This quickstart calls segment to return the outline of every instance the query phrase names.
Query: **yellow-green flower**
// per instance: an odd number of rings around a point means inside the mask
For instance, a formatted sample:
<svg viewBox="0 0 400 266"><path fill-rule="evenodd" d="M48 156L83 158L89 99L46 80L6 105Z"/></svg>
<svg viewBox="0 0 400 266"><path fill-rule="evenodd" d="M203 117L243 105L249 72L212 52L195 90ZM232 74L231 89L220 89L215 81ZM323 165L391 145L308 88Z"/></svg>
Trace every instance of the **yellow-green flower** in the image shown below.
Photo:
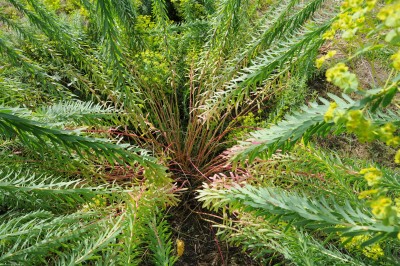
<svg viewBox="0 0 400 266"><path fill-rule="evenodd" d="M400 151L399 149L396 153L395 158L395 163L400 164Z"/></svg>
<svg viewBox="0 0 400 266"><path fill-rule="evenodd" d="M372 260L377 260L384 255L383 249L381 248L379 244L375 243L374 245L368 246L363 249L363 254L369 258L374 259Z"/></svg>
<svg viewBox="0 0 400 266"><path fill-rule="evenodd" d="M393 67L397 70L400 70L400 49L398 52L394 54L390 57L393 62L392 63Z"/></svg>
<svg viewBox="0 0 400 266"><path fill-rule="evenodd" d="M393 124L389 123L388 123L381 127L378 133L380 137L381 140L386 142L387 145L392 146L396 146L399 144L400 138L398 137L394 137L393 134L396 130L396 128Z"/></svg>
<svg viewBox="0 0 400 266"><path fill-rule="evenodd" d="M389 146L395 147L399 145L400 143L400 137L398 136L394 136L396 137L393 137L387 140L386 143Z"/></svg>
<svg viewBox="0 0 400 266"><path fill-rule="evenodd" d="M384 197L380 197L380 198L371 202L372 213L373 213L376 218L381 219L386 219L390 215L391 209L392 201L390 198Z"/></svg>
<svg viewBox="0 0 400 266"><path fill-rule="evenodd" d="M369 186L372 186L378 184L382 177L383 176L381 171L375 168L372 167L370 168L361 169L360 174L363 174L365 179L367 180Z"/></svg>
<svg viewBox="0 0 400 266"><path fill-rule="evenodd" d="M358 197L359 199L363 199L371 195L378 193L380 191L377 189L371 189L373 190L368 190L360 192L359 196Z"/></svg>
<svg viewBox="0 0 400 266"><path fill-rule="evenodd" d="M327 123L332 121L334 117L334 112L337 107L338 106L336 102L332 102L329 107L327 111L324 116L325 123L326 121Z"/></svg>
<svg viewBox="0 0 400 266"><path fill-rule="evenodd" d="M382 21L385 21L392 13L393 15L393 10L391 6L389 6L391 5L383 7L378 13L376 17Z"/></svg>
<svg viewBox="0 0 400 266"><path fill-rule="evenodd" d="M322 66L326 59L323 55L322 57L321 57L317 59L316 60L316 66L318 69Z"/></svg>
<svg viewBox="0 0 400 266"><path fill-rule="evenodd" d="M357 131L358 127L359 129L362 123L365 119L361 110L350 110L347 114L347 120L346 127L349 132L353 132Z"/></svg>
<svg viewBox="0 0 400 266"><path fill-rule="evenodd" d="M348 71L348 67L343 63L338 63L333 67L327 70L326 75L327 81L331 82L345 91L346 93L351 92L357 90L358 86L358 81L356 75L351 73Z"/></svg>
<svg viewBox="0 0 400 266"><path fill-rule="evenodd" d="M331 51L330 51L325 55L321 57L316 60L316 67L319 68L321 67L324 62L328 59L332 58L337 52L333 50Z"/></svg>
<svg viewBox="0 0 400 266"><path fill-rule="evenodd" d="M326 71L326 75L327 81L332 82L337 76L341 75L346 72L348 71L348 67L343 63L338 63L333 67L331 68Z"/></svg>
<svg viewBox="0 0 400 266"><path fill-rule="evenodd" d="M361 244L366 241L370 240L370 236L366 235L361 235L353 237L349 242L349 238L347 237L343 237L339 239L343 242L348 242L345 244L345 248L350 251L361 250L363 254L369 258L376 260L380 257L384 255L384 253L382 249L378 243L365 247L361 248Z"/></svg>
<svg viewBox="0 0 400 266"><path fill-rule="evenodd" d="M386 123L382 128L381 126L381 130L383 134L386 134L391 135L396 131L396 127L391 123Z"/></svg>
<svg viewBox="0 0 400 266"><path fill-rule="evenodd" d="M400 3L395 3L397 4L388 5L382 8L377 15L378 19L382 20L387 27L396 27L400 26Z"/></svg>
<svg viewBox="0 0 400 266"><path fill-rule="evenodd" d="M363 2L363 0L348 0L347 3L348 1L348 6L352 8L355 8L360 7Z"/></svg>
<svg viewBox="0 0 400 266"><path fill-rule="evenodd" d="M367 9L368 10L372 10L375 6L377 2L377 0L368 0L366 1Z"/></svg>
<svg viewBox="0 0 400 266"><path fill-rule="evenodd" d="M322 35L322 38L325 40L332 40L334 37L336 33L337 32L333 29L331 29L327 31Z"/></svg>

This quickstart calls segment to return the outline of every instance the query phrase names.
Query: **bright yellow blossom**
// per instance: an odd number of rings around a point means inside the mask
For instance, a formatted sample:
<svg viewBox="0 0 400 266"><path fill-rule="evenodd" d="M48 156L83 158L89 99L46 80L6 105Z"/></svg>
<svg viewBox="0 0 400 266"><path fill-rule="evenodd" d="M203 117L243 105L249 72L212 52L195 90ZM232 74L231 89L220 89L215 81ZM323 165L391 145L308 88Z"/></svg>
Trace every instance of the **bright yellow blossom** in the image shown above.
<svg viewBox="0 0 400 266"><path fill-rule="evenodd" d="M392 199L385 197L380 197L380 198L371 202L372 213L373 213L376 218L381 219L387 219L391 212Z"/></svg>
<svg viewBox="0 0 400 266"><path fill-rule="evenodd" d="M372 186L378 184L382 177L382 172L379 170L375 168L372 167L370 168L361 169L360 174L363 174L365 179L367 180L369 186Z"/></svg>
<svg viewBox="0 0 400 266"><path fill-rule="evenodd" d="M325 55L321 57L316 60L316 67L319 68L322 66L322 65L326 60L331 58L336 55L337 52L333 50L331 51L330 51Z"/></svg>
<svg viewBox="0 0 400 266"><path fill-rule="evenodd" d="M400 164L400 151L399 149L396 153L395 158L395 163Z"/></svg>
<svg viewBox="0 0 400 266"><path fill-rule="evenodd" d="M393 60L392 64L393 66L396 70L400 70L400 49L399 51L391 56L391 60Z"/></svg>
<svg viewBox="0 0 400 266"><path fill-rule="evenodd" d="M399 27L400 25L400 3L395 3L397 4L388 5L382 8L377 15L378 19L382 20L387 27Z"/></svg>
<svg viewBox="0 0 400 266"><path fill-rule="evenodd" d="M348 93L354 91L358 89L358 81L356 75L348 71L348 67L343 63L339 63L327 70L326 75L327 81L331 82L335 85L339 87L344 90L345 93Z"/></svg>
<svg viewBox="0 0 400 266"><path fill-rule="evenodd" d="M377 189L371 189L373 190L368 190L360 192L360 193L358 197L359 199L363 199L374 194L378 193L380 191Z"/></svg>
<svg viewBox="0 0 400 266"><path fill-rule="evenodd" d="M336 102L332 102L329 107L327 111L324 116L325 123L326 121L327 123L332 121L334 117L334 112L337 107L338 106Z"/></svg>

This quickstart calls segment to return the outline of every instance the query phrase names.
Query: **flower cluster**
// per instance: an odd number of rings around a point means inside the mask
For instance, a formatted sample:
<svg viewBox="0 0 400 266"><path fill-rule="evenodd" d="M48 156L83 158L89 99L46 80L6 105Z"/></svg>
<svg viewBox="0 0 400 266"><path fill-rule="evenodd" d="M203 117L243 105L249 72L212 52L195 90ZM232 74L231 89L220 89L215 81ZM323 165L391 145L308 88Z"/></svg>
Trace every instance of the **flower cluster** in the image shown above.
<svg viewBox="0 0 400 266"><path fill-rule="evenodd" d="M384 256L384 254L383 250L378 243L365 247L362 248L361 245L364 242L369 240L369 237L365 235L354 236L349 242L347 237L343 237L342 236L341 241L346 244L344 245L347 250L352 251L361 250L362 252L365 256L374 260L378 260L380 257Z"/></svg>
<svg viewBox="0 0 400 266"><path fill-rule="evenodd" d="M337 31L341 30L343 39L351 39L355 36L357 32L364 30L365 15L375 7L377 0L370 1L356 0L347 0L342 3L341 10L342 11L339 15L337 20L333 24L330 30L326 32L323 36L323 38L329 40L333 39Z"/></svg>
<svg viewBox="0 0 400 266"><path fill-rule="evenodd" d="M325 61L331 58L336 55L337 52L335 51L329 51L327 54L321 57L316 60L316 67L319 68L322 66Z"/></svg>
<svg viewBox="0 0 400 266"><path fill-rule="evenodd" d="M398 150L395 156L395 163L400 164L400 150Z"/></svg>
<svg viewBox="0 0 400 266"><path fill-rule="evenodd" d="M148 50L146 50L136 55L134 61L134 65L138 66L137 70L141 75L143 81L150 83L154 85L158 84L159 85L166 81L169 74L169 66L164 56L160 53Z"/></svg>
<svg viewBox="0 0 400 266"><path fill-rule="evenodd" d="M58 12L56 13L63 12L68 14L78 10L80 14L84 16L88 16L88 12L83 6L79 0L60 1L58 0L44 0L45 5L54 11Z"/></svg>
<svg viewBox="0 0 400 266"><path fill-rule="evenodd" d="M346 128L348 132L353 133L358 137L360 141L365 142L369 142L375 140L377 137L375 130L375 126L371 123L371 121L365 118L361 110L351 110L347 112L347 116L345 117L346 121Z"/></svg>
<svg viewBox="0 0 400 266"><path fill-rule="evenodd" d="M400 49L399 51L391 56L392 64L393 66L396 70L400 70Z"/></svg>
<svg viewBox="0 0 400 266"><path fill-rule="evenodd" d="M356 75L349 72L349 68L343 63L338 63L326 71L327 80L347 92L355 92L364 98L360 102L359 110L355 109L340 109L337 103L331 103L324 116L325 122L345 125L347 132L355 134L360 141L368 141L379 140L390 146L398 149L400 145L400 136L397 135L399 127L396 123L389 123L383 124L376 122L367 116L369 110L388 106L393 100L395 95L399 92L398 85L398 79L390 80L400 72L400 50L396 51L390 57L393 70L386 82L382 87L366 90L360 88ZM339 32L342 39L363 42L363 47L357 46L357 51L349 51L349 61L365 52L386 47L390 44L390 48L400 46L400 1L387 1L385 6L377 5L377 0L345 0L341 7L341 13L328 31L323 35L323 39L333 39ZM391 225L400 228L400 199L393 195L392 191L384 172L374 167L369 167L360 171L370 188L359 193L359 199L366 199L374 218L385 225ZM367 246L361 250L368 257L376 259L384 253L379 246L371 245L369 251ZM334 56L336 52L332 51L317 59L316 65L319 69L324 62ZM366 242L369 236L359 236L349 241L350 246L358 246L357 241ZM395 163L400 164L400 150L398 150L394 159ZM400 239L400 233L396 236ZM370 255L366 254L371 251Z"/></svg>
<svg viewBox="0 0 400 266"><path fill-rule="evenodd" d="M377 16L380 20L384 22L385 26L392 28L399 27L400 27L400 3L398 2L384 7L380 10Z"/></svg>
<svg viewBox="0 0 400 266"><path fill-rule="evenodd" d="M386 6L381 9L377 15L377 18L382 21L387 32L386 34L385 41L390 43L395 44L400 42L400 2L396 1L395 3ZM398 50L397 53L393 54L391 57L393 67L397 70L400 70L400 50Z"/></svg>
<svg viewBox="0 0 400 266"><path fill-rule="evenodd" d="M392 214L393 210L392 201L390 198L386 197L381 197L377 199L372 201L371 201L370 205L371 205L373 215L377 218L382 220L386 220Z"/></svg>
<svg viewBox="0 0 400 266"><path fill-rule="evenodd" d="M331 82L342 89L347 93L352 92L357 90L359 84L356 75L348 71L348 67L343 63L338 63L333 67L327 70L326 75L327 81Z"/></svg>
<svg viewBox="0 0 400 266"><path fill-rule="evenodd" d="M329 107L327 111L324 116L324 119L326 123L330 122L334 119L335 115L335 110L336 110L338 105L337 104L336 102L332 102Z"/></svg>
<svg viewBox="0 0 400 266"><path fill-rule="evenodd" d="M361 110L350 110L346 112L343 110L339 110L336 102L332 102L324 115L324 121L328 123L333 122L337 123L342 122L346 125L347 132L352 133L356 135L360 141L365 142L370 142L374 140L379 140L386 143L386 145L396 148L400 145L400 136L395 135L397 129L398 128L391 123L387 123L382 126L377 126L370 120L366 118ZM400 149L396 154L395 158L395 162L400 164Z"/></svg>
<svg viewBox="0 0 400 266"><path fill-rule="evenodd" d="M395 131L396 133L397 128L391 123L387 123L378 130L380 130L379 133L380 139L385 142L389 146L397 147L400 143L400 137L398 136L394 136Z"/></svg>
<svg viewBox="0 0 400 266"><path fill-rule="evenodd" d="M367 180L369 186L373 186L378 184L382 177L382 172L379 170L375 168L372 167L370 168L361 169L360 174L363 174L365 179Z"/></svg>
<svg viewBox="0 0 400 266"><path fill-rule="evenodd" d="M394 203L391 198L385 196L387 191L387 190L380 185L381 180L383 177L383 173L379 170L373 167L369 168L363 169L359 173L364 175L364 177L367 181L369 186L374 187L373 189L364 191L360 193L359 197L360 199L370 197L369 203L371 208L372 213L377 219L382 220L384 224L396 224L400 215L400 206L398 200Z"/></svg>

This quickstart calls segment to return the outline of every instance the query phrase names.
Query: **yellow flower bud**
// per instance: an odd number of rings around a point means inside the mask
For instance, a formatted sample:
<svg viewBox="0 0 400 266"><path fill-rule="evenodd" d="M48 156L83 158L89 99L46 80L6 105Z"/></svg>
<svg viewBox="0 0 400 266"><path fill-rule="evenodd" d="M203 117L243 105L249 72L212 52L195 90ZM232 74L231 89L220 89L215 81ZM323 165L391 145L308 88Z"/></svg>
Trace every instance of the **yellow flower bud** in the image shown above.
<svg viewBox="0 0 400 266"><path fill-rule="evenodd" d="M380 198L371 202L372 213L373 213L375 217L379 219L383 219L387 218L390 213L390 208L392 204L392 200L390 198L384 197L380 197Z"/></svg>
<svg viewBox="0 0 400 266"><path fill-rule="evenodd" d="M400 70L400 49L398 52L394 54L389 58L392 58L390 59L394 61L392 63L393 67L397 70Z"/></svg>
<svg viewBox="0 0 400 266"><path fill-rule="evenodd" d="M400 151L399 149L396 153L395 158L395 163L400 164Z"/></svg>
<svg viewBox="0 0 400 266"><path fill-rule="evenodd" d="M176 244L177 256L180 257L183 255L185 247L185 244L183 240L177 239L176 240Z"/></svg>
<svg viewBox="0 0 400 266"><path fill-rule="evenodd" d="M364 174L364 177L367 181L369 186L372 186L378 184L382 177L383 176L381 171L375 168L371 167L371 168L362 169L360 172L360 174Z"/></svg>
<svg viewBox="0 0 400 266"><path fill-rule="evenodd" d="M332 121L334 117L334 112L337 107L337 103L336 102L332 102L329 107L327 111L324 116L325 123L326 121L327 123Z"/></svg>
<svg viewBox="0 0 400 266"><path fill-rule="evenodd" d="M374 190L368 190L360 192L359 196L358 197L359 199L363 199L371 195L375 194L380 190L376 189L372 189Z"/></svg>

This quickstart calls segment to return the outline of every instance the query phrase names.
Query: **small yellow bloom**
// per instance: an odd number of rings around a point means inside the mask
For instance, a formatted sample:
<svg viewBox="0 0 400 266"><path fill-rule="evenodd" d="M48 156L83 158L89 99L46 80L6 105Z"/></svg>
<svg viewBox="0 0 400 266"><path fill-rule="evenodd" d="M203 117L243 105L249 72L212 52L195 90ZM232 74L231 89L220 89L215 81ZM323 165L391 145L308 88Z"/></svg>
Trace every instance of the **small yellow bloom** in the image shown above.
<svg viewBox="0 0 400 266"><path fill-rule="evenodd" d="M393 137L387 140L386 143L389 146L395 147L399 145L400 143L400 137L398 136L394 136L396 137Z"/></svg>
<svg viewBox="0 0 400 266"><path fill-rule="evenodd" d="M317 59L316 60L316 66L318 69L321 68L321 67L325 61L327 59L323 56Z"/></svg>
<svg viewBox="0 0 400 266"><path fill-rule="evenodd" d="M363 174L365 179L367 180L369 186L372 186L378 184L381 179L383 175L381 171L375 168L372 167L370 168L361 169L360 174Z"/></svg>
<svg viewBox="0 0 400 266"><path fill-rule="evenodd" d="M385 134L392 134L396 131L396 127L391 123L386 123L381 129L381 131Z"/></svg>
<svg viewBox="0 0 400 266"><path fill-rule="evenodd" d="M326 71L326 75L327 81L331 82L336 78L344 73L348 71L348 67L343 63L338 63L333 67L329 69Z"/></svg>
<svg viewBox="0 0 400 266"><path fill-rule="evenodd" d="M329 51L327 54L327 58L331 58L337 54L337 51L333 50Z"/></svg>
<svg viewBox="0 0 400 266"><path fill-rule="evenodd" d="M400 49L398 52L394 54L390 57L393 62L392 63L393 67L397 70L400 70Z"/></svg>
<svg viewBox="0 0 400 266"><path fill-rule="evenodd" d="M332 58L337 52L333 50L331 51L330 51L325 55L317 59L316 60L316 67L319 68L321 67L324 62L328 59Z"/></svg>
<svg viewBox="0 0 400 266"><path fill-rule="evenodd" d="M185 247L185 244L183 240L177 239L176 240L176 246L177 252L177 256L180 257L183 255Z"/></svg>
<svg viewBox="0 0 400 266"><path fill-rule="evenodd" d="M338 106L336 102L332 102L329 107L327 111L324 116L325 123L326 121L327 123L332 121L334 117L334 112L337 107Z"/></svg>
<svg viewBox="0 0 400 266"><path fill-rule="evenodd" d="M392 13L393 15L393 11L391 6L386 6L384 7L378 12L377 17L379 19L382 21L385 21Z"/></svg>
<svg viewBox="0 0 400 266"><path fill-rule="evenodd" d="M377 17L385 23L385 26L390 27L396 27L400 26L400 3L395 3L397 4L388 5L384 7L378 12Z"/></svg>
<svg viewBox="0 0 400 266"><path fill-rule="evenodd" d="M377 189L371 189L373 190L368 190L360 192L359 196L358 197L359 199L363 199L371 195L378 193L380 191Z"/></svg>
<svg viewBox="0 0 400 266"><path fill-rule="evenodd" d="M332 40L334 37L336 33L337 32L333 29L331 29L327 31L322 35L322 38L325 40Z"/></svg>
<svg viewBox="0 0 400 266"><path fill-rule="evenodd" d="M378 199L371 202L372 213L373 213L375 217L379 219L383 219L387 218L390 213L391 205L392 205L392 201L390 198L384 197L382 197Z"/></svg>
<svg viewBox="0 0 400 266"><path fill-rule="evenodd" d="M371 10L375 7L377 0L368 0L366 1L367 7L368 8L366 9Z"/></svg>
<svg viewBox="0 0 400 266"><path fill-rule="evenodd" d="M348 3L349 6L353 8L357 8L357 7L361 6L361 5L363 1L364 0L349 0Z"/></svg>
<svg viewBox="0 0 400 266"><path fill-rule="evenodd" d="M396 153L395 158L395 163L400 164L400 151L399 149Z"/></svg>

